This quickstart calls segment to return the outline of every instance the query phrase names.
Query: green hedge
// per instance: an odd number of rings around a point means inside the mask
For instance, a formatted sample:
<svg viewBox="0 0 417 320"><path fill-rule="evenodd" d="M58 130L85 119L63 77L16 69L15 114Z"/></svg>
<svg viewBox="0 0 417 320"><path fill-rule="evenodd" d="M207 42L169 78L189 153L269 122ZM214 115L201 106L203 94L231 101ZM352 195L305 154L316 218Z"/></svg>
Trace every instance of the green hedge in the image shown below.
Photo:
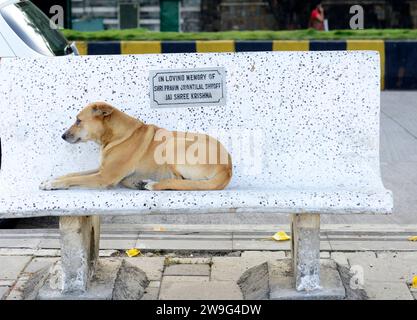
<svg viewBox="0 0 417 320"><path fill-rule="evenodd" d="M178 32L153 32L142 29L128 29L126 30L110 30L91 32L84 32L72 30L63 30L64 35L70 40L99 41L116 40L114 41L143 40L244 40L327 40L360 39L389 39L393 40L402 39L417 39L417 29L376 29L354 30L337 30L326 32L322 32L310 29L306 30L280 31L236 31L191 33L187 32L182 33Z"/></svg>

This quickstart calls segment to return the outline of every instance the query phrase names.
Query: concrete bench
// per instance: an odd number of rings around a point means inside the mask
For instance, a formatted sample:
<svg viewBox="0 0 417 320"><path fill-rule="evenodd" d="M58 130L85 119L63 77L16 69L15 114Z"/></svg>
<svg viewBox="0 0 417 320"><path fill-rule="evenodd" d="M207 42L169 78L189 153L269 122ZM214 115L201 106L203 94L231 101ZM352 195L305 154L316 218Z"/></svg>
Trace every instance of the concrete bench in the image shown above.
<svg viewBox="0 0 417 320"><path fill-rule="evenodd" d="M320 214L390 214L393 208L392 193L381 184L379 153L380 72L378 52L352 52L290 52L183 54L41 58L33 59L3 59L0 65L0 134L3 152L0 176L0 218L59 216L62 239L62 293L85 292L94 269L99 247L99 216L165 213L213 213L238 214L242 212L273 212L279 214L292 214L292 236L294 287L298 292L321 291L319 250ZM98 100L106 101L135 117L167 129L209 133L220 140L232 154L234 174L230 184L224 191L170 191L154 192L128 189L43 191L38 188L41 181L67 173L97 168L100 150L92 144L70 145L59 138L85 104ZM210 68L220 67L225 69L226 102L224 106L150 108L150 70Z"/></svg>

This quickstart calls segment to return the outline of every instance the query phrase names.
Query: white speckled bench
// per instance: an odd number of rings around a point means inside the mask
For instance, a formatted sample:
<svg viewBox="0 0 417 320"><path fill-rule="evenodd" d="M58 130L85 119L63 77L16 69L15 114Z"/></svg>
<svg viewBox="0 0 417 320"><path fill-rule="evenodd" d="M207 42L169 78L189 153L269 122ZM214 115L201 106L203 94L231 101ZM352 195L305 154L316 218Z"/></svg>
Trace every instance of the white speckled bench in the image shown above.
<svg viewBox="0 0 417 320"><path fill-rule="evenodd" d="M65 273L63 291L86 290L98 250L99 216L165 213L210 213L271 212L292 214L292 239L295 286L297 290L319 289L319 244L320 214L389 214L393 207L392 193L382 185L379 158L379 114L380 110L379 71L379 55L375 52L267 52L261 53L183 54L43 58L31 59L3 59L0 64L0 134L3 152L0 176L0 218L59 216L62 236L62 265ZM138 191L118 188L102 191L90 190L42 191L37 188L42 180L63 174L95 168L98 164L98 148L91 144L71 145L59 138L85 104L97 100L104 100L146 122L170 129L205 132L218 137L233 155L234 175L230 185L224 191L194 192L164 191L160 192ZM150 107L149 70L206 68L221 67L226 69L227 105L220 107L188 107L155 109Z"/></svg>

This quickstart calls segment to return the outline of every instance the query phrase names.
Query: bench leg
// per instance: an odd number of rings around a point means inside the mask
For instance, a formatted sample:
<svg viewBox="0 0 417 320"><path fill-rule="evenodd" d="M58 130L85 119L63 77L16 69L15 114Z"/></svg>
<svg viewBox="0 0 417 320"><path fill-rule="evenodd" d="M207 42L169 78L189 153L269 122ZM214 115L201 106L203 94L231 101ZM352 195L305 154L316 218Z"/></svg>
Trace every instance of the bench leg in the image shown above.
<svg viewBox="0 0 417 320"><path fill-rule="evenodd" d="M292 250L293 268L295 284L295 289L298 291L308 291L320 289L320 214L292 214Z"/></svg>
<svg viewBox="0 0 417 320"><path fill-rule="evenodd" d="M63 293L76 292L86 292L89 281L94 271L99 252L100 224L99 216L71 216L65 217L59 219L61 239L62 283L62 289Z"/></svg>

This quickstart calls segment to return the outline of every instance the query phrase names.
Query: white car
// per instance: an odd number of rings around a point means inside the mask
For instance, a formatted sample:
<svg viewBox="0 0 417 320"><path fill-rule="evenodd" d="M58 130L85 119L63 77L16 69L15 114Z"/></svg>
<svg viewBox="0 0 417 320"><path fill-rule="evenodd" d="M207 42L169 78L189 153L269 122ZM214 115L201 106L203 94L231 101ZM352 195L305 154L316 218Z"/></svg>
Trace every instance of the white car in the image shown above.
<svg viewBox="0 0 417 320"><path fill-rule="evenodd" d="M49 56L78 55L78 52L74 44L70 44L58 29L51 27L49 18L38 8L34 4L29 1L23 0L0 0L0 58L11 57L26 57ZM12 228L14 224L15 219L0 219L0 228ZM0 169L1 167L1 136L0 138Z"/></svg>
<svg viewBox="0 0 417 320"><path fill-rule="evenodd" d="M25 57L48 56L58 56L74 54L79 54L74 44L70 44L57 28L52 28L48 17L37 7L29 1L25 0L0 0L0 58L5 57Z"/></svg>

